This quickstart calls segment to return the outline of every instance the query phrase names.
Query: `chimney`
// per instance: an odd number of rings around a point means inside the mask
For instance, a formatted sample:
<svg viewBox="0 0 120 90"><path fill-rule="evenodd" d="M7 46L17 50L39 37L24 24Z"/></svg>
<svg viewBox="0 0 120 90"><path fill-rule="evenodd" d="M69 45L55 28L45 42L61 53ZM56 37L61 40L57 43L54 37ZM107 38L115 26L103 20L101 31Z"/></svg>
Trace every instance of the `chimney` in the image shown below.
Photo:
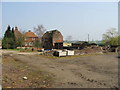
<svg viewBox="0 0 120 90"><path fill-rule="evenodd" d="M30 32L31 32L31 30L27 31Z"/></svg>
<svg viewBox="0 0 120 90"><path fill-rule="evenodd" d="M17 26L16 25L15 30L18 30Z"/></svg>

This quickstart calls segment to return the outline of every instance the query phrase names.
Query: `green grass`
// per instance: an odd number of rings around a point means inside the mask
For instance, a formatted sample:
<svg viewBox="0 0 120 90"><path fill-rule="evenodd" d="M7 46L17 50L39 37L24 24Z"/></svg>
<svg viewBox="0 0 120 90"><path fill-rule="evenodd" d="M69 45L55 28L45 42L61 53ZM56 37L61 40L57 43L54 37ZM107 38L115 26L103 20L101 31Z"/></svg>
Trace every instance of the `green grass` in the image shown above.
<svg viewBox="0 0 120 90"><path fill-rule="evenodd" d="M19 51L24 49L4 49L2 50L14 51Z"/></svg>
<svg viewBox="0 0 120 90"><path fill-rule="evenodd" d="M28 50L22 49L2 49L4 50L13 51L26 52L36 52L38 51L34 51L27 49Z"/></svg>

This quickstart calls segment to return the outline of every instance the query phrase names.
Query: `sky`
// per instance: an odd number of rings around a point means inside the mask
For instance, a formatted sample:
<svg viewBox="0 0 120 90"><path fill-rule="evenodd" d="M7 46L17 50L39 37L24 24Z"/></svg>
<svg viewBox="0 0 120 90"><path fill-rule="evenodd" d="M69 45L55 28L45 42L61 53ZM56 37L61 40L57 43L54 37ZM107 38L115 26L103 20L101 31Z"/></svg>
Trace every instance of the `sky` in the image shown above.
<svg viewBox="0 0 120 90"><path fill-rule="evenodd" d="M47 30L48 31L56 29L60 31L64 37L65 40L67 36L72 36L72 39L75 40L79 40L83 41L87 40L89 33L90 40L101 40L102 38L102 34L106 32L109 29L113 27L116 28L118 28L118 3L116 2L2 2L2 35L4 35L4 33L7 27L7 25L11 25L9 26L13 27L17 26L20 30L25 31L23 30L27 31L29 30L33 31L33 28L37 26L42 24Z"/></svg>

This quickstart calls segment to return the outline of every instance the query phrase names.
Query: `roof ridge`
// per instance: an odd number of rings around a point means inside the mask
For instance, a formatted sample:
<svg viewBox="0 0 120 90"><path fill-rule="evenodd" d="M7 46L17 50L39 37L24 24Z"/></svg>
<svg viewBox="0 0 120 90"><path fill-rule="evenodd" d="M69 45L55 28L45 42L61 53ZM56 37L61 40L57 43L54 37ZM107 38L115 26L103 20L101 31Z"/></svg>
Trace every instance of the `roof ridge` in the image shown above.
<svg viewBox="0 0 120 90"><path fill-rule="evenodd" d="M25 33L25 37L39 37L33 32L29 32L29 31Z"/></svg>

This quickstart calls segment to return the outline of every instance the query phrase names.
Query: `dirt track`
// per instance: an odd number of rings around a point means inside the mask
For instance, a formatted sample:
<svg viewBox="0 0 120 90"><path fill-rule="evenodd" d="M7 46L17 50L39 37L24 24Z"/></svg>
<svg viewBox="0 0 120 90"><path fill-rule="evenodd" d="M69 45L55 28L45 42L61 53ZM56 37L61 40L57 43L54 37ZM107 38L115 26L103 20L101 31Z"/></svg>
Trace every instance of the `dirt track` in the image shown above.
<svg viewBox="0 0 120 90"><path fill-rule="evenodd" d="M52 83L52 87L55 88L106 88L106 87L110 88L114 87L118 87L118 61L117 54L110 54L86 56L67 57L56 58L43 56L39 55L19 55L16 53L10 52L13 53L11 56L11 57L21 62L23 62L31 66L31 67L35 67L36 71L37 70L41 69L39 70L45 71L54 75L54 83ZM2 54L9 54L11 53L6 52Z"/></svg>

